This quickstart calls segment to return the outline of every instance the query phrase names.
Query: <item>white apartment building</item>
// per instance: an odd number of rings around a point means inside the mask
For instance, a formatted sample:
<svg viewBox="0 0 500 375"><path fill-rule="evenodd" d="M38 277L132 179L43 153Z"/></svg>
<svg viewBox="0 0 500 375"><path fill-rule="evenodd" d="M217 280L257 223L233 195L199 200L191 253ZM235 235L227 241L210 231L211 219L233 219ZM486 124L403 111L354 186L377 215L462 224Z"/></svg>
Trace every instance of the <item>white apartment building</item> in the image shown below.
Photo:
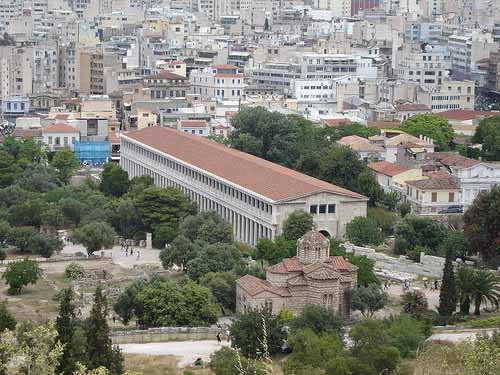
<svg viewBox="0 0 500 375"><path fill-rule="evenodd" d="M336 17L351 17L351 0L317 0L317 7L320 9L328 10L332 11L332 15Z"/></svg>
<svg viewBox="0 0 500 375"><path fill-rule="evenodd" d="M192 88L194 94L199 94L206 98L214 98L220 100L238 100L243 94L245 86L244 75L237 66L222 64L198 70L192 71L190 75L190 81Z"/></svg>
<svg viewBox="0 0 500 375"><path fill-rule="evenodd" d="M372 65L372 59L367 58L357 55L333 54L317 54L308 53L302 54L301 61L301 78L308 79L330 79L347 75L357 76L360 78L377 78L377 68Z"/></svg>
<svg viewBox="0 0 500 375"><path fill-rule="evenodd" d="M190 135L174 129L158 127L150 127L139 131L125 134L121 138L121 155L120 164L128 173L130 178L145 175L153 176L156 186L180 188L202 210L214 210L232 225L235 239L254 245L263 237L273 239L282 232L284 221L293 210L303 209L313 214L317 231L340 238L344 236L347 224L356 216L366 216L368 198L358 194L256 157L225 146L202 137Z"/></svg>
<svg viewBox="0 0 500 375"><path fill-rule="evenodd" d="M4 0L0 2L0 30L3 31L6 29L6 24L9 20L18 18L22 16L23 10L23 6L24 0Z"/></svg>
<svg viewBox="0 0 500 375"><path fill-rule="evenodd" d="M450 65L450 56L448 51L427 46L422 49L412 48L403 48L397 52L397 59L395 72L398 78L406 81L419 83L422 85L440 85L449 75Z"/></svg>
<svg viewBox="0 0 500 375"><path fill-rule="evenodd" d="M33 92L38 93L45 92L49 89L59 87L59 48L57 42L47 42L39 42L34 48L34 58L33 81Z"/></svg>
<svg viewBox="0 0 500 375"><path fill-rule="evenodd" d="M500 164L480 162L479 161L473 165L457 166L450 167L452 175L458 179L460 188L460 197L461 203L466 207L470 206L479 193L484 192L489 192L494 185L500 185Z"/></svg>

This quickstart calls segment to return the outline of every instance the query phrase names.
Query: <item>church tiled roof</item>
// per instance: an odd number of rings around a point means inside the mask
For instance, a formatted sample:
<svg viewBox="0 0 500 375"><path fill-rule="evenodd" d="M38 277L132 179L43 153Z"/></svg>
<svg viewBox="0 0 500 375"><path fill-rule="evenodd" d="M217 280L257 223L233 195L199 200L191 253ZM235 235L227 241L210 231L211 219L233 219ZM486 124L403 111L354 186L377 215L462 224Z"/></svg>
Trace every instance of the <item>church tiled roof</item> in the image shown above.
<svg viewBox="0 0 500 375"><path fill-rule="evenodd" d="M248 293L252 296L254 296L265 291L271 292L272 293L283 297L287 297L291 295L287 288L279 287L271 285L268 281L260 279L251 275L246 275L237 280L237 284Z"/></svg>

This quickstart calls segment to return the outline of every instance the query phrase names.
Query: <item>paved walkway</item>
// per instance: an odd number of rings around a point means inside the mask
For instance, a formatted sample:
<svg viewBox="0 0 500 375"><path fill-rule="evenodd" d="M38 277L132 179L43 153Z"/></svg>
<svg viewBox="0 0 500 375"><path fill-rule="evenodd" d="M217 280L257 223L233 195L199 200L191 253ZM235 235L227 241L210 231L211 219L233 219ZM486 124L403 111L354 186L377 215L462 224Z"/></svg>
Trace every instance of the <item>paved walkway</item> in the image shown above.
<svg viewBox="0 0 500 375"><path fill-rule="evenodd" d="M124 251L121 250L121 246L115 246L111 249L101 251L107 256L111 257L113 263L122 267L130 269L136 265L147 264L161 264L159 257L160 250L135 247L133 249L133 255L126 255ZM62 249L61 254L70 254L81 253L86 254L86 250L82 245L74 244L68 244ZM95 255L100 255L102 252L96 252ZM139 259L137 256L137 252L139 252Z"/></svg>
<svg viewBox="0 0 500 375"><path fill-rule="evenodd" d="M209 361L210 355L224 346L228 346L228 342L223 342L220 344L215 340L203 340L201 341L182 341L166 342L139 344L121 344L118 346L122 349L123 353L133 354L154 355L172 355L179 358L178 367L186 367L194 364L196 359L201 357L206 364Z"/></svg>
<svg viewBox="0 0 500 375"><path fill-rule="evenodd" d="M458 342L466 340L475 340L478 334L492 334L495 330L468 330L470 331L456 332L452 332L454 331L449 332L435 333L430 336L428 340L433 341L443 341Z"/></svg>

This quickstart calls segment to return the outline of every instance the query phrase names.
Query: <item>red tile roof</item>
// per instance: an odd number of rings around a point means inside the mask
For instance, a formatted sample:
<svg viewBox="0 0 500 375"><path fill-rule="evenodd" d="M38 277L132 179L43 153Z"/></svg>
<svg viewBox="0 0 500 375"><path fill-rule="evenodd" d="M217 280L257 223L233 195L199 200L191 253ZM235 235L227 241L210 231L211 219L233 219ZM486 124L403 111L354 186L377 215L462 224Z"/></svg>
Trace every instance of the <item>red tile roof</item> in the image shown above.
<svg viewBox="0 0 500 375"><path fill-rule="evenodd" d="M78 129L70 125L61 123L57 123L48 126L43 129L42 130L43 133L78 133L79 131Z"/></svg>
<svg viewBox="0 0 500 375"><path fill-rule="evenodd" d="M340 187L270 162L252 155L230 148L202 137L187 134L173 129L154 126L123 135L121 139L127 138L142 143L219 177L275 201L284 201L320 192L328 192L355 199L368 200L364 196Z"/></svg>
<svg viewBox="0 0 500 375"><path fill-rule="evenodd" d="M409 169L400 165L391 163L386 161L379 161L377 162L372 162L367 165L368 167L378 173L379 173L392 177L404 172L408 171Z"/></svg>
<svg viewBox="0 0 500 375"><path fill-rule="evenodd" d="M352 122L348 119L326 119L328 120L324 120L325 126L331 127L335 127L340 126L352 124Z"/></svg>
<svg viewBox="0 0 500 375"><path fill-rule="evenodd" d="M409 181L406 182L407 184L415 187L421 190L459 190L459 186L458 182L454 177L450 175L451 176L440 178L434 178Z"/></svg>
<svg viewBox="0 0 500 375"><path fill-rule="evenodd" d="M181 127L198 128L203 128L208 126L208 123L204 120L182 120L180 121L180 125Z"/></svg>
<svg viewBox="0 0 500 375"><path fill-rule="evenodd" d="M331 262L335 270L342 271L354 271L358 268L346 260L343 256L331 256L326 260L330 262Z"/></svg>
<svg viewBox="0 0 500 375"><path fill-rule="evenodd" d="M289 290L287 288L279 287L271 285L268 281L260 279L251 275L245 275L236 281L239 286L248 293L252 296L254 296L263 292L267 291L280 296L286 297L291 295Z"/></svg>
<svg viewBox="0 0 500 375"><path fill-rule="evenodd" d="M375 127L383 129L386 128L393 128L398 127L402 124L400 122L392 121L368 121L367 124L370 127Z"/></svg>
<svg viewBox="0 0 500 375"><path fill-rule="evenodd" d="M301 272L302 270L302 266L298 258L296 257L292 257L294 258L287 258L283 259L283 261L272 266L268 267L267 271L271 272L272 273L283 274L291 272Z"/></svg>
<svg viewBox="0 0 500 375"><path fill-rule="evenodd" d="M479 111L454 109L455 110L450 110L442 112L437 113L437 115L445 118L449 120L453 120L462 121L471 120L480 117L486 117L491 116L500 115L500 112Z"/></svg>

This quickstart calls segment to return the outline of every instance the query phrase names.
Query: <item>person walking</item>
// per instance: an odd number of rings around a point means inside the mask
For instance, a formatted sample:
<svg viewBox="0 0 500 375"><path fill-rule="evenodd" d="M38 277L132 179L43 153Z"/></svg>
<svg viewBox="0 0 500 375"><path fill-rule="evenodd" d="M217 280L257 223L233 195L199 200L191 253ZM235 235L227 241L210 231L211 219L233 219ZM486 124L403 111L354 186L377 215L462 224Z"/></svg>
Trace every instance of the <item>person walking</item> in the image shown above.
<svg viewBox="0 0 500 375"><path fill-rule="evenodd" d="M220 331L219 331L216 336L216 338L219 344L221 344L222 339L221 341Z"/></svg>
<svg viewBox="0 0 500 375"><path fill-rule="evenodd" d="M139 260L140 256L140 252L138 250L136 251L137 255L137 260Z"/></svg>

